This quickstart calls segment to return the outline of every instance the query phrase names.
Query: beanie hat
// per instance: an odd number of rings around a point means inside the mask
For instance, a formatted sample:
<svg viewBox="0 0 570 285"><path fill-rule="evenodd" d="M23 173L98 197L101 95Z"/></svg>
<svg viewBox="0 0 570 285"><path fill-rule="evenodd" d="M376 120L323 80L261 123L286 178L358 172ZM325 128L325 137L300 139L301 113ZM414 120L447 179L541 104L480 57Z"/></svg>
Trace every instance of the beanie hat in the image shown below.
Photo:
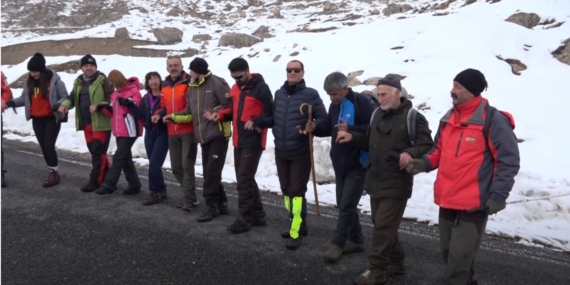
<svg viewBox="0 0 570 285"><path fill-rule="evenodd" d="M484 75L478 70L469 68L463 71L456 75L454 81L460 84L473 94L475 96L480 96L481 92L487 89L488 85Z"/></svg>
<svg viewBox="0 0 570 285"><path fill-rule="evenodd" d="M81 58L80 63L80 67L82 67L87 64L91 64L97 67L97 64L95 59L92 55L88 54Z"/></svg>
<svg viewBox="0 0 570 285"><path fill-rule="evenodd" d="M40 53L35 53L31 58L28 63L27 67L29 71L36 71L41 72L45 70L46 70L46 61L44 56Z"/></svg>
<svg viewBox="0 0 570 285"><path fill-rule="evenodd" d="M198 74L203 75L207 74L208 72L208 63L202 58L196 57L190 64L190 70L193 71Z"/></svg>
<svg viewBox="0 0 570 285"><path fill-rule="evenodd" d="M401 91L402 90L402 86L401 85L400 80L397 75L393 74L387 74L386 76L378 81L377 86L382 85L387 85L395 88Z"/></svg>

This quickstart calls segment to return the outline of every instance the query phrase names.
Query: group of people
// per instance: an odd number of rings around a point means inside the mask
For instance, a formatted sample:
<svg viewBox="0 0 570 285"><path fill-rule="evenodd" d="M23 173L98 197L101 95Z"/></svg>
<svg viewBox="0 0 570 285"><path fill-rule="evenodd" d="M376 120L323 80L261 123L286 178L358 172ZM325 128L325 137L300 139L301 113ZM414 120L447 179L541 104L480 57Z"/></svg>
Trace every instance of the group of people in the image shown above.
<svg viewBox="0 0 570 285"><path fill-rule="evenodd" d="M235 81L232 87L221 77L214 75L204 59L194 57L186 73L179 57L171 56L166 59L168 75L165 79L157 72L148 72L144 81L145 96L141 96L139 78L124 76L119 70L112 70L108 76L97 70L97 62L90 54L81 58L82 74L76 79L69 95L58 74L47 69L43 55L35 54L28 63L29 74L20 97L12 99L8 88L2 80L2 111L9 107L25 107L26 119L31 121L49 170L44 187L54 186L60 182L55 144L62 123L67 121L68 110L75 108L76 131L83 131L93 164L89 180L80 191L111 195L115 190L122 171L129 184L123 195L140 193L141 185L130 150L137 138L143 135L149 163L149 196L143 205L152 205L165 200L167 193L161 168L169 152L172 171L185 195L179 206L185 212L200 206L199 222L206 222L228 213L227 197L220 179L231 137L234 150L239 215L227 229L233 233L241 233L266 224L264 209L255 177L261 156L266 147L268 129L272 129L275 140L275 160L285 208L290 218L288 229L281 233L289 250L297 249L308 234L306 192L311 170L310 136L331 137L330 155L336 178L336 198L339 214L333 238L323 257L326 262L337 262L343 255L366 251L357 207L364 190L370 195L373 226L372 247L368 257L369 267L353 281L357 284L383 284L389 276L405 274L405 254L398 237L398 229L413 188L414 174L438 169L434 190L435 202L440 207L439 222L442 255L446 264L443 281L448 284L475 284L473 264L489 216L503 210L519 169L520 160L513 118L509 113L495 109L481 94L488 86L484 75L476 69L465 69L454 78L451 93L453 106L441 120L434 139L426 118L414 108L411 101L401 95L402 87L398 76L390 74L379 80L374 98L352 90L345 75L335 71L326 77L323 88L330 97L331 103L327 110L318 91L304 81L305 69L302 62L294 59L286 64L286 81L273 94L261 74L251 72L248 62L242 58L235 58L228 65L230 75ZM199 206L194 172L198 143L202 152L204 205ZM110 160L107 155L111 133L116 137L117 149ZM301 112L302 107L308 105L311 111Z"/></svg>

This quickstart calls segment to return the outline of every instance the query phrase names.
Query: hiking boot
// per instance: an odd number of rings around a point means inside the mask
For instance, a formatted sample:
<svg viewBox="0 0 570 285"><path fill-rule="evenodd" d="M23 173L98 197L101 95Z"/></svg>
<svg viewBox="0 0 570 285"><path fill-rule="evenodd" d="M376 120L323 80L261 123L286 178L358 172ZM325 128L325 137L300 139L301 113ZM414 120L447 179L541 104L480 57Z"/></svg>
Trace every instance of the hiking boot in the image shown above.
<svg viewBox="0 0 570 285"><path fill-rule="evenodd" d="M248 231L251 229L252 225L249 223L240 218L238 218L227 228L231 233L236 234L243 233Z"/></svg>
<svg viewBox="0 0 570 285"><path fill-rule="evenodd" d="M228 205L227 202L222 203L218 204L218 209L219 215L228 215L229 213Z"/></svg>
<svg viewBox="0 0 570 285"><path fill-rule="evenodd" d="M260 218L265 218L266 214L266 212L262 209L260 210L255 210L254 212L254 216Z"/></svg>
<svg viewBox="0 0 570 285"><path fill-rule="evenodd" d="M267 222L265 218L263 217L254 217L252 221L251 220L251 224L253 227L262 226L266 226L267 224Z"/></svg>
<svg viewBox="0 0 570 285"><path fill-rule="evenodd" d="M122 192L123 195L132 195L140 193L142 186L143 185L138 184L133 186L129 185L127 189Z"/></svg>
<svg viewBox="0 0 570 285"><path fill-rule="evenodd" d="M218 209L216 205L207 205L203 207L201 212L197 219L198 222L208 222L212 220L216 217L220 215Z"/></svg>
<svg viewBox="0 0 570 285"><path fill-rule="evenodd" d="M54 186L59 184L60 182L60 178L58 172L52 169L50 169L47 177L44 181L43 186L45 188Z"/></svg>
<svg viewBox="0 0 570 285"><path fill-rule="evenodd" d="M290 232L288 231L283 231L282 233L281 231L281 236L284 238L290 238ZM308 235L308 230L306 229L300 231L300 235L303 236L303 237Z"/></svg>
<svg viewBox="0 0 570 285"><path fill-rule="evenodd" d="M167 198L166 191L162 191L158 192L151 192L148 197L142 204L142 205L147 206L157 204L163 201Z"/></svg>
<svg viewBox="0 0 570 285"><path fill-rule="evenodd" d="M2 173L1 182L1 188L3 188L7 187L7 183L3 174Z"/></svg>
<svg viewBox="0 0 570 285"><path fill-rule="evenodd" d="M99 187L101 185L97 184L93 183L94 182L89 182L80 189L81 191L86 193L96 191Z"/></svg>
<svg viewBox="0 0 570 285"><path fill-rule="evenodd" d="M296 239L291 238L287 240L286 244L286 248L290 250L295 250L299 248L301 246L302 242L302 237L300 236Z"/></svg>
<svg viewBox="0 0 570 285"><path fill-rule="evenodd" d="M104 186L99 187L96 191L96 194L101 195L109 194L113 194L115 190L113 189L108 188Z"/></svg>
<svg viewBox="0 0 570 285"><path fill-rule="evenodd" d="M336 262L342 257L343 253L343 248L340 247L335 244L332 244L328 249L323 256L325 262L330 263L334 263Z"/></svg>
<svg viewBox="0 0 570 285"><path fill-rule="evenodd" d="M391 263L388 267L386 271L387 278L388 277L398 275L402 275L406 274L406 272L405 267L403 263Z"/></svg>
<svg viewBox="0 0 570 285"><path fill-rule="evenodd" d="M364 252L365 250L364 245L360 244L357 244L352 242L348 242L343 249L343 254L348 254Z"/></svg>
<svg viewBox="0 0 570 285"><path fill-rule="evenodd" d="M377 285L384 284L386 281L386 273L383 271L376 269L368 269L365 271L359 276L354 279L354 284L359 285Z"/></svg>
<svg viewBox="0 0 570 285"><path fill-rule="evenodd" d="M187 212L191 212L196 206L197 208L198 202L194 202L185 200L183 201L177 205L178 208L182 210Z"/></svg>

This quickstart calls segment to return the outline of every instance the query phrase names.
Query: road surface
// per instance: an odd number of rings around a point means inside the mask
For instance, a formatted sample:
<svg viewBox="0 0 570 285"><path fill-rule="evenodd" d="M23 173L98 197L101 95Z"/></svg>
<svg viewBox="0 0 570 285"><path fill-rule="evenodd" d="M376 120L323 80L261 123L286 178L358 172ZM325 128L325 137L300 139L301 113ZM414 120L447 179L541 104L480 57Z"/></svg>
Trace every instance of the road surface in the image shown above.
<svg viewBox="0 0 570 285"><path fill-rule="evenodd" d="M366 255L360 254L343 257L337 265L325 265L321 257L328 245L335 226L334 209L324 209L325 215L318 217L312 214L308 218L310 234L305 240L301 250L287 251L279 234L288 223L278 195L263 194L269 225L240 235L229 234L225 228L234 220L237 211L235 190L229 189L230 216L224 216L209 223L202 224L195 221L198 212L186 213L173 206L182 197L179 188L174 185L169 186L170 197L165 203L147 207L140 205L148 191L145 184L144 193L132 196L123 196L120 191L104 196L78 191L88 177L88 162L60 152L60 170L62 183L56 187L44 189L40 184L48 171L36 145L4 140L8 187L1 190L2 240L2 284L197 284L352 284L352 280L366 268ZM570 255L546 249L525 246L501 239L487 237L477 260L476 270L479 284L570 284ZM438 284L438 277L442 264L439 253L436 227L406 221L402 227L401 239L407 254L407 275L390 279L386 284ZM371 230L368 218L363 218L365 241L370 242ZM126 188L126 182L122 179L121 186Z"/></svg>

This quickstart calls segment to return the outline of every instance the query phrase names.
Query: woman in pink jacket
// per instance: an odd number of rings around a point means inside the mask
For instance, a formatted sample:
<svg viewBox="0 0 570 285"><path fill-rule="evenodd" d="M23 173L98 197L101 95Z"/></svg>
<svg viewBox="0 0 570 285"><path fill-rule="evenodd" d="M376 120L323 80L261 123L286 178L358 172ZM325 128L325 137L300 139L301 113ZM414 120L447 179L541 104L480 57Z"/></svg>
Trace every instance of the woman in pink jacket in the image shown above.
<svg viewBox="0 0 570 285"><path fill-rule="evenodd" d="M111 118L111 124L112 132L116 139L117 149L112 158L112 165L105 177L105 179L96 193L101 195L108 194L112 194L115 190L122 170L124 172L129 185L127 189L123 191L124 195L136 194L140 192L142 186L134 164L131 149L138 137L142 136L143 130L143 122L137 118L131 107L134 105L139 106L141 102L140 83L138 78L132 77L128 79L118 70L112 70L109 74L108 78L110 83L114 86L116 90L111 96L111 104L104 102L92 107L92 111L98 111Z"/></svg>

